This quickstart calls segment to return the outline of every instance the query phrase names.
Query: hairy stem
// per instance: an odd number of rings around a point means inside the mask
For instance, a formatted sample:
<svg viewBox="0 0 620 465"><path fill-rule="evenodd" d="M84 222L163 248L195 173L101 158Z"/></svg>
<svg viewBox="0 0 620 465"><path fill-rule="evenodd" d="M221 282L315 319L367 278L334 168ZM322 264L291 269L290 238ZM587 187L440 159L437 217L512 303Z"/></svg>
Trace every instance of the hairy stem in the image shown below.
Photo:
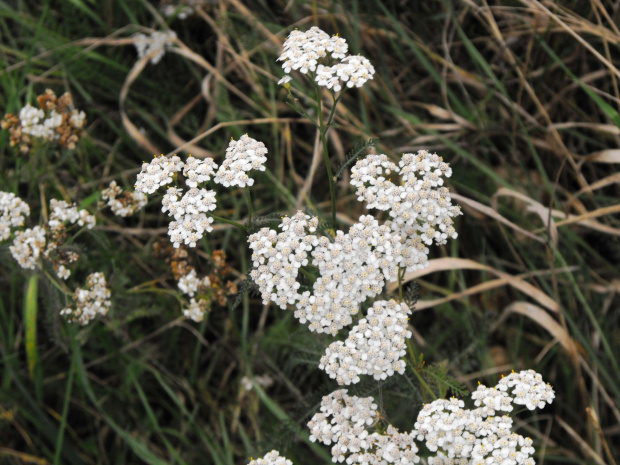
<svg viewBox="0 0 620 465"><path fill-rule="evenodd" d="M252 199L249 187L245 187L244 191L245 190L248 207L248 224L252 221L253 213Z"/></svg>
<svg viewBox="0 0 620 465"><path fill-rule="evenodd" d="M229 224L236 227L237 228L242 230L247 233L247 227L240 223L232 220L227 219L214 215L209 215L216 221L222 223Z"/></svg>
<svg viewBox="0 0 620 465"><path fill-rule="evenodd" d="M324 122L320 89L315 83L315 89L319 122L319 129L323 148L324 160L327 172L331 199L331 214L333 227L335 228L336 224L336 202L334 181L329 156L326 135L327 130L330 126L326 126ZM335 104L330 115L330 122L333 117L335 110Z"/></svg>

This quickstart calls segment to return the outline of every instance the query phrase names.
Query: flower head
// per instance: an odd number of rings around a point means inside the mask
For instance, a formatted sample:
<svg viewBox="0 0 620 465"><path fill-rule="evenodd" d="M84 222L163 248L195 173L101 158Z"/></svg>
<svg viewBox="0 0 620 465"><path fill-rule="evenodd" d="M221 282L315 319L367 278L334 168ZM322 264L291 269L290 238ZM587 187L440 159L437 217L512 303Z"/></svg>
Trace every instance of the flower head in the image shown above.
<svg viewBox="0 0 620 465"><path fill-rule="evenodd" d="M303 74L314 73L316 74L312 77L319 86L323 86L335 92L340 91L343 86L352 87L361 87L374 76L375 70L369 60L359 55L347 55L348 45L345 39L336 35L331 37L316 26L304 32L297 30L291 32L283 45L283 50L277 61L281 61L284 72L288 75L291 71L296 70ZM290 76L284 76L278 84L286 84L291 80Z"/></svg>
<svg viewBox="0 0 620 465"><path fill-rule="evenodd" d="M273 450L267 454L263 457L255 460L253 458L248 465L293 465L292 462L284 457L280 456L278 451Z"/></svg>
<svg viewBox="0 0 620 465"><path fill-rule="evenodd" d="M154 193L159 187L172 183L172 176L183 169L184 164L178 156L175 155L171 157L154 157L150 163L144 162L140 173L138 174L135 189L146 194Z"/></svg>
<svg viewBox="0 0 620 465"><path fill-rule="evenodd" d="M67 92L58 98L50 88L37 97L39 109L27 103L19 112L18 116L11 114L6 114L0 125L2 129L9 130L11 135L10 146L19 146L21 152L28 153L32 147L34 140L58 143L62 148L74 149L82 133L86 120L85 113L74 108L71 94Z"/></svg>
<svg viewBox="0 0 620 465"><path fill-rule="evenodd" d="M237 141L231 140L227 149L225 159L214 178L215 182L226 187L237 186L241 187L252 186L255 181L246 174L252 170L265 171L264 163L267 161L266 155L268 151L263 143L256 140L245 134Z"/></svg>
<svg viewBox="0 0 620 465"><path fill-rule="evenodd" d="M346 390L338 390L322 399L320 413L315 414L308 424L311 433L310 440L320 442L326 445L332 445L332 459L334 463L346 461L347 464L371 464L376 465L393 464L408 465L417 463L421 460L417 454L418 449L415 443L415 435L410 433L402 433L390 424L385 434L369 431L369 427L375 423L377 415L377 405L372 397L361 398L356 396L349 396Z"/></svg>
<svg viewBox="0 0 620 465"><path fill-rule="evenodd" d="M175 32L171 30L165 31L154 31L151 35L139 34L134 35L134 44L137 50L139 58L148 57L152 64L157 64L165 54L165 51L173 46L177 36Z"/></svg>
<svg viewBox="0 0 620 465"><path fill-rule="evenodd" d="M322 358L319 368L324 370L341 385L360 382L360 375L372 375L375 380L383 380L395 373L404 373L406 363L401 359L406 353L406 344L405 340L411 337L411 332L407 330L407 321L411 311L407 305L403 303L399 304L393 299L389 301L379 301L375 302L365 318L360 320L353 328L344 342L338 341L331 344Z"/></svg>
<svg viewBox="0 0 620 465"><path fill-rule="evenodd" d="M51 230L57 230L61 228L65 222L72 224L76 223L80 226L85 226L89 229L92 229L96 223L96 218L86 210L79 210L75 204L69 204L65 201L54 199L50 200L50 206L51 212L48 224Z"/></svg>
<svg viewBox="0 0 620 465"><path fill-rule="evenodd" d="M103 200L107 200L107 204L115 215L122 217L130 216L145 206L148 200L146 195L142 192L137 190L133 192L125 191L114 181L112 181L109 186L101 192Z"/></svg>
<svg viewBox="0 0 620 465"><path fill-rule="evenodd" d="M13 244L9 248L12 255L22 268L29 269L34 269L42 253L45 246L46 240L45 230L40 226L35 226L34 228L16 232Z"/></svg>
<svg viewBox="0 0 620 465"><path fill-rule="evenodd" d="M23 226L25 217L30 215L30 209L28 204L14 194L6 192L0 192L0 241L7 240L10 236L12 228Z"/></svg>
<svg viewBox="0 0 620 465"><path fill-rule="evenodd" d="M60 314L67 317L69 321L76 322L82 325L87 324L99 315L106 315L111 304L110 299L111 293L107 286L106 280L103 273L98 272L90 274L87 278L86 289L78 288L76 289L73 296L75 307L69 306L60 311Z"/></svg>

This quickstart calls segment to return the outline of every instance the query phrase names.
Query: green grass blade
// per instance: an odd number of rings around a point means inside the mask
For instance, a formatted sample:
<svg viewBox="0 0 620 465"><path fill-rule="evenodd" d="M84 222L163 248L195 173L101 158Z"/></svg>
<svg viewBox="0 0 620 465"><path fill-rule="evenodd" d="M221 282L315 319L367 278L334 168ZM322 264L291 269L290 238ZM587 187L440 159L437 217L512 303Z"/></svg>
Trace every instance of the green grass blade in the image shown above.
<svg viewBox="0 0 620 465"><path fill-rule="evenodd" d="M38 276L34 273L28 279L24 309L25 336L26 352L30 377L35 382L40 368L38 351L37 346L37 324L38 304L37 300L38 294Z"/></svg>

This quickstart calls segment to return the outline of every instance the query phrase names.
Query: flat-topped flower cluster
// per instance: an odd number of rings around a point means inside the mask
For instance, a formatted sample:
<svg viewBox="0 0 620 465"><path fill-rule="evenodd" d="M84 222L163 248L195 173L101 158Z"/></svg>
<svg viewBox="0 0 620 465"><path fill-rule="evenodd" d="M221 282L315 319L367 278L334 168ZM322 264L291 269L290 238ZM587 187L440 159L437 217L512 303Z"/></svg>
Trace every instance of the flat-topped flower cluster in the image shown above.
<svg viewBox="0 0 620 465"><path fill-rule="evenodd" d="M383 380L396 373L404 374L406 363L401 359L406 353L406 339L411 338L411 333L407 328L408 317L411 313L411 309L404 303L398 303L393 299L389 301L376 301L368 311L366 317L360 320L353 328L344 342L336 341L329 346L320 361L319 368L324 370L332 379L336 379L339 385L356 383L360 381L360 375L372 375L375 380Z"/></svg>
<svg viewBox="0 0 620 465"><path fill-rule="evenodd" d="M278 451L274 450L267 454L263 457L255 460L251 460L248 465L293 465L291 461L285 458L280 456Z"/></svg>
<svg viewBox="0 0 620 465"><path fill-rule="evenodd" d="M422 408L412 431L403 433L391 425L387 426L384 434L377 432L375 426L378 422L377 405L372 397L349 396L346 389L338 390L323 398L319 413L315 414L308 424L311 440L331 446L332 459L334 463L377 465L395 464L406 465L420 463L420 450L415 442L421 441L431 453L437 454L426 459L429 465L534 465L533 441L512 431L515 422L507 415L497 416L498 412L511 412L515 405L525 405L531 410L551 404L555 396L553 389L542 381L542 376L530 369L503 377L495 387L491 388L481 385L472 395L476 409L466 409L464 401L454 398L436 400Z"/></svg>
<svg viewBox="0 0 620 465"><path fill-rule="evenodd" d="M194 295L199 294L203 294L210 288L211 284L210 280L208 276L198 277L195 269L191 269L188 273L180 277L178 281L178 286L181 291L190 298L190 303L188 308L184 310L184 315L196 322L202 321L207 308L207 300L199 298L197 300Z"/></svg>
<svg viewBox="0 0 620 465"><path fill-rule="evenodd" d="M25 202L12 193L0 192L0 241L8 240L14 234L13 242L9 249L13 257L23 269L35 269L42 258L49 259L59 278L66 280L70 275L70 270L65 266L76 261L79 257L76 252L61 249L66 237L65 231L69 225L76 224L92 230L96 222L96 218L86 210L80 209L74 204L70 204L62 200L52 199L49 204L50 212L49 220L43 226L39 225L21 230L13 230L24 225L25 217L30 215L30 208Z"/></svg>
<svg viewBox="0 0 620 465"><path fill-rule="evenodd" d="M292 78L289 74L294 70L306 75L312 73L311 77L318 85L337 92L345 86L349 88L356 87L361 87L369 80L373 79L375 70L369 60L360 55L347 55L348 49L347 41L343 38L338 36L330 36L322 30L315 26L306 31L293 30L283 44L283 51L277 61L282 61L283 71L287 74L278 83L283 84L290 82Z"/></svg>
<svg viewBox="0 0 620 465"><path fill-rule="evenodd" d="M30 209L29 205L13 193L4 192L0 192L0 241L6 241L10 236L13 228L24 226L25 217L30 216Z"/></svg>
<svg viewBox="0 0 620 465"><path fill-rule="evenodd" d="M61 148L74 149L81 135L86 122L86 116L84 112L74 108L73 99L69 91L59 97L49 88L43 94L37 96L38 108L28 103L21 108L17 116L11 113L6 114L0 125L5 130L10 130L10 146L18 146L22 153L29 153L35 141L44 142L56 142Z"/></svg>
<svg viewBox="0 0 620 465"><path fill-rule="evenodd" d="M377 432L369 432L370 427L377 422L377 405L372 397L361 398L347 395L347 390L338 390L323 398L320 409L320 413L315 414L308 424L311 435L309 440L321 442L326 445L331 445L332 460L337 463L344 462L348 464L398 464L407 465L419 462L418 449L415 443L415 435L411 433L400 433L397 428L390 425L384 435Z"/></svg>
<svg viewBox="0 0 620 465"><path fill-rule="evenodd" d="M86 289L78 288L74 291L73 299L75 306L69 306L60 311L60 314L67 317L69 321L78 323L82 325L86 325L99 315L105 316L110 308L111 304L110 300L111 292L108 288L104 274L100 272L90 274L87 278L86 285Z"/></svg>
<svg viewBox="0 0 620 465"><path fill-rule="evenodd" d="M211 180L226 187L236 186L240 187L251 186L254 180L246 174L251 170L263 171L267 150L263 143L251 138L246 134L237 141L231 140L227 149L225 159L220 167L210 158L198 159L190 155L184 163L177 155L156 157L149 163L143 163L141 172L138 174L135 189L145 194L152 194L160 187L171 184L174 178L182 174L189 189L185 190L180 187L169 187L162 201L162 211L174 218L169 225L169 235L174 246L179 247L182 243L193 248L206 232L212 232L213 219L208 213L216 209L216 191L197 187Z"/></svg>
<svg viewBox="0 0 620 465"><path fill-rule="evenodd" d="M390 161L386 155L370 155L358 161L352 169L352 184L356 186L358 199L368 203L368 207L389 211L391 219L381 224L372 215L364 215L346 232L338 230L333 238L315 235L319 219L300 212L291 217L284 217L278 232L269 228L263 228L249 237L253 266L250 276L258 286L265 304L272 302L284 309L294 305L294 315L312 331L334 334L352 323L352 316L358 313L362 302L381 293L386 283L397 281L399 271L411 271L428 266L428 245L445 243L448 238L457 238L452 219L461 214L459 206L452 206L449 190L443 186L443 177L451 176L451 168L438 155L420 151L416 154L404 154L398 165ZM359 382L359 374L371 374L378 380L404 371L404 363L400 359L404 354L405 340L412 335L406 328L406 320L411 310L393 301L376 303L373 312L380 311L387 305L389 316L374 315L361 321L346 341L332 344L319 365L342 385ZM300 285L299 274L310 264L318 270L318 276L309 289ZM404 184L398 186L384 176L400 175Z"/></svg>
<svg viewBox="0 0 620 465"><path fill-rule="evenodd" d="M551 404L555 396L553 389L543 382L542 376L531 369L503 377L495 387L489 388L481 384L472 395L476 409L466 409L463 402L454 398L448 400L440 399L424 406L415 423L415 433L418 440L423 440L430 451L438 453L429 464L443 464L453 459L456 463L465 463L475 465L491 464L512 465L522 464L534 465L532 440L512 432L513 420L507 415L499 416L500 412L511 412L515 405L525 405L530 410L544 408L546 404Z"/></svg>
<svg viewBox="0 0 620 465"><path fill-rule="evenodd" d="M117 216L124 217L131 216L147 204L148 198L143 192L137 191L130 192L122 189L121 187L117 185L116 181L112 181L106 189L102 190L101 194L103 200L107 201L107 205L111 208L112 212Z"/></svg>
<svg viewBox="0 0 620 465"><path fill-rule="evenodd" d="M420 248L420 240L427 245L445 243L447 238L454 238L458 236L453 225L453 218L461 214L460 207L452 205L449 190L443 186L443 177L451 177L452 171L448 163L436 154L422 150L414 154L410 153L404 154L397 165L389 160L386 155L370 155L356 163L352 169L351 184L357 187L358 200L367 202L367 208L388 211L392 219L392 229L408 241L414 241L406 244L423 253L425 248ZM388 177L400 174L403 184L395 185ZM416 257L411 257L411 261L415 261Z"/></svg>

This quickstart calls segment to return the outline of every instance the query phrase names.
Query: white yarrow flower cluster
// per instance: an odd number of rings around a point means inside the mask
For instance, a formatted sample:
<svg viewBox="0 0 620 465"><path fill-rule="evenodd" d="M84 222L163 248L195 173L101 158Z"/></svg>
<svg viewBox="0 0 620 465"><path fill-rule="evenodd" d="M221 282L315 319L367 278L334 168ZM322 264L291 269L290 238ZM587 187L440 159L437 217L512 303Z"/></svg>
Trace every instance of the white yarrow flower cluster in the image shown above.
<svg viewBox="0 0 620 465"><path fill-rule="evenodd" d="M135 189L146 194L153 194L159 187L170 184L173 180L172 176L183 169L184 164L178 156L167 157L163 156L156 157L149 163L144 162L140 173L138 174Z"/></svg>
<svg viewBox="0 0 620 465"><path fill-rule="evenodd" d="M453 218L461 214L460 207L452 205L449 190L443 186L443 177L451 177L451 167L438 156L423 150L415 154L404 154L397 166L384 155L370 155L358 161L352 169L351 184L357 187L358 200L367 202L369 208L388 211L391 217L392 229L403 238L405 248L417 252L405 259L404 266L409 270L426 267L428 249L423 245L444 244L448 238L456 238L457 234L453 225ZM404 185L395 185L389 178L391 174L400 175Z"/></svg>
<svg viewBox="0 0 620 465"><path fill-rule="evenodd" d="M62 123L62 116L53 109L46 118L44 110L34 107L27 103L20 111L19 116L22 132L31 136L47 140L56 140L60 135L56 132L56 128L60 127Z"/></svg>
<svg viewBox="0 0 620 465"><path fill-rule="evenodd" d="M253 458L248 465L293 465L291 461L282 456L280 456L278 451L273 450L267 454L263 457L255 460Z"/></svg>
<svg viewBox="0 0 620 465"><path fill-rule="evenodd" d="M139 34L134 35L134 42L139 58L148 57L152 64L157 64L165 54L165 51L173 46L177 36L175 32L171 30L165 31L154 31L151 35Z"/></svg>
<svg viewBox="0 0 620 465"><path fill-rule="evenodd" d="M366 318L360 320L358 324L353 328L344 342L338 341L331 344L326 350L325 355L321 357L319 368L324 370L332 379L336 379L339 385L356 383L360 381L360 375L372 375L375 380L384 380L395 373L404 374L406 363L401 359L406 353L406 344L405 340L411 337L411 332L407 330L407 321L411 311L405 303L399 303L393 300L387 301L376 301L368 311Z"/></svg>
<svg viewBox="0 0 620 465"><path fill-rule="evenodd" d="M299 298L298 292L300 285L297 280L300 267L308 264L308 254L318 242L317 237L307 232L315 232L318 224L318 218L312 218L302 212L299 212L291 218L285 217L280 227L283 231L279 234L270 228L263 228L259 231L249 236L248 241L253 252L252 257L254 269L250 273L251 278L258 285L265 304L272 300L282 308L286 308L287 304L295 304Z"/></svg>
<svg viewBox="0 0 620 465"><path fill-rule="evenodd" d="M186 182L189 187L196 187L201 183L209 181L214 174L216 169L218 168L217 164L210 158L198 159L189 155L183 166L183 174L186 178Z"/></svg>
<svg viewBox="0 0 620 465"><path fill-rule="evenodd" d="M205 313L207 312L207 307L206 302L203 298L198 300L191 298L189 307L183 311L185 317L189 318L195 322L199 322L203 321Z"/></svg>
<svg viewBox="0 0 620 465"><path fill-rule="evenodd" d="M0 242L6 240L10 237L12 228L24 226L25 217L30 216L30 209L28 204L14 194L0 191Z"/></svg>
<svg viewBox="0 0 620 465"><path fill-rule="evenodd" d="M209 278L206 276L202 278L198 278L196 271L193 268L189 273L181 277L178 282L178 286L181 291L188 296L193 297L201 288L204 289L208 288L211 284Z"/></svg>
<svg viewBox="0 0 620 465"><path fill-rule="evenodd" d="M183 194L181 189L170 187L162 201L162 212L168 211L170 216L174 217L174 220L169 223L169 234L174 247L179 247L182 242L191 247L195 247L198 240L202 238L205 232L212 232L212 227L213 219L205 214L208 212L216 209L216 204L215 191L202 188L200 189L193 187Z"/></svg>
<svg viewBox="0 0 620 465"><path fill-rule="evenodd" d="M57 277L63 280L67 280L71 276L71 272L68 268L63 265L59 265L56 271Z"/></svg>
<svg viewBox="0 0 620 465"><path fill-rule="evenodd" d="M304 32L297 30L292 31L283 45L283 52L277 60L282 62L283 71L287 74L278 83L283 84L290 82L291 78L288 74L293 70L298 70L301 74L314 73L313 78L319 86L323 86L336 92L341 90L343 86L352 87L361 87L369 80L374 78L375 70L371 63L366 58L359 55L347 55L348 45L345 39L338 36L330 36L316 26Z"/></svg>
<svg viewBox="0 0 620 465"><path fill-rule="evenodd" d="M315 414L308 424L311 433L310 440L320 442L326 445L333 445L331 450L333 463L344 462L348 464L381 465L392 464L407 465L416 463L420 461L414 435L409 433L400 433L397 429L390 425L387 430L387 434L383 435L376 432L370 434L368 428L374 424L377 416L376 412L377 406L372 397L362 398L347 395L347 390L338 390L323 398L321 405L320 413Z"/></svg>
<svg viewBox="0 0 620 465"><path fill-rule="evenodd" d="M530 410L541 409L545 407L545 404L551 404L556 395L551 386L543 381L542 376L533 370L526 370L503 377L496 386L498 390L512 395L512 402L517 405L524 405Z"/></svg>
<svg viewBox="0 0 620 465"><path fill-rule="evenodd" d="M513 410L512 404L525 405L532 410L536 408L543 408L547 403L551 404L555 396L552 388L543 382L541 376L532 370L527 370L504 377L493 389L482 385L471 395L477 408L470 410L464 408L464 402L455 398L449 400L440 399L424 406L417 419L414 430L418 440L423 440L430 451L436 452L437 456L429 460L429 465L435 465L447 463L483 464L515 465L519 464L534 465L532 440L512 432L513 421L508 415L496 416L500 411L509 412Z"/></svg>
<svg viewBox="0 0 620 465"><path fill-rule="evenodd" d="M237 141L231 140L226 151L225 159L214 178L214 182L222 185L226 187L237 186L242 188L253 185L254 179L250 178L246 173L251 170L265 171L264 163L268 160L265 156L268 152L265 144L254 139L245 134Z"/></svg>
<svg viewBox="0 0 620 465"><path fill-rule="evenodd" d="M106 280L104 274L100 272L90 274L87 278L86 289L77 288L73 296L75 307L67 307L60 311L60 314L67 317L72 322L76 322L82 325L86 325L99 315L106 315L111 305L110 299L111 293L107 286Z"/></svg>
<svg viewBox="0 0 620 465"><path fill-rule="evenodd" d="M34 137L50 141L58 140L61 134L56 130L63 125L63 114L59 113L54 109L50 110L47 115L43 109L34 107L28 103L19 111L19 117L22 133ZM67 119L69 126L78 129L83 128L86 118L85 112L73 109L69 111Z"/></svg>
<svg viewBox="0 0 620 465"><path fill-rule="evenodd" d="M40 226L16 232L13 243L9 248L12 255L21 267L25 269L35 269L38 260L41 256L46 243L46 239L45 230Z"/></svg>
<svg viewBox="0 0 620 465"><path fill-rule="evenodd" d="M174 174L182 172L190 189L184 192L182 188L169 187L162 201L162 210L175 219L170 222L168 233L174 246L178 248L182 243L194 248L197 242L203 237L204 233L212 231L213 218L206 216L208 212L215 210L216 206L215 191L196 187L201 183L209 181L217 168L217 164L210 158L202 160L189 156L186 162L182 162L180 158L176 155L169 158L163 156L154 158L151 163L143 163L141 173L138 174L137 181L135 186L136 190L147 194L154 193L159 187L172 183Z"/></svg>
<svg viewBox="0 0 620 465"><path fill-rule="evenodd" d="M191 298L189 307L184 310L184 315L196 322L200 322L204 319L204 315L208 308L208 304L206 300L202 299L197 300L193 297L197 294L205 293L211 285L211 283L208 277L198 278L196 271L193 269L185 275L180 277L178 284L179 289L185 294Z"/></svg>
<svg viewBox="0 0 620 465"><path fill-rule="evenodd" d="M352 322L351 316L357 313L362 302L382 292L385 282L396 280L399 266L415 265L426 259L426 255L417 252L415 240L406 241L392 230L392 221L381 225L371 215L361 216L358 223L352 226L347 234L338 230L332 243L327 237L318 237L306 232L307 225L312 233L316 228L319 219L299 213L291 218L285 217L281 226L282 234L265 227L249 238L254 268L250 275L261 291L264 303L272 301L283 309L288 305L295 305L295 316L303 323L308 323L310 331L335 333ZM312 291L301 291L297 278L300 267L308 265L308 252L312 257L312 265L318 268L320 275L313 284Z"/></svg>
<svg viewBox="0 0 620 465"><path fill-rule="evenodd" d="M125 217L133 215L136 212L144 207L147 203L147 196L142 192L137 190L133 192L124 191L115 181L112 181L107 189L102 190L102 199L107 201L107 206L109 206L114 214L121 217Z"/></svg>
<svg viewBox="0 0 620 465"><path fill-rule="evenodd" d="M295 305L295 317L308 324L311 331L334 334L352 322L351 316L359 312L359 306L363 301L380 293L387 279L395 279L398 268L393 253L393 243L400 243L400 238L392 237L388 226L379 226L377 221L369 216L361 217L360 222L352 227L348 234L338 230L333 243L326 237L318 237L313 235L319 220L299 212L291 218L284 217L280 234L266 227L249 237L254 269L251 273L251 278L258 285L265 303L272 301L283 309L290 305ZM297 278L301 267L309 264L309 252L312 257L312 264L319 269L320 277L313 283L312 291L301 291Z"/></svg>
<svg viewBox="0 0 620 465"><path fill-rule="evenodd" d="M74 224L76 223L80 226L85 226L89 229L92 229L96 223L96 218L86 210L79 210L75 204L69 204L65 201L54 199L50 200L50 206L51 212L48 224L51 230L58 230L67 222Z"/></svg>

